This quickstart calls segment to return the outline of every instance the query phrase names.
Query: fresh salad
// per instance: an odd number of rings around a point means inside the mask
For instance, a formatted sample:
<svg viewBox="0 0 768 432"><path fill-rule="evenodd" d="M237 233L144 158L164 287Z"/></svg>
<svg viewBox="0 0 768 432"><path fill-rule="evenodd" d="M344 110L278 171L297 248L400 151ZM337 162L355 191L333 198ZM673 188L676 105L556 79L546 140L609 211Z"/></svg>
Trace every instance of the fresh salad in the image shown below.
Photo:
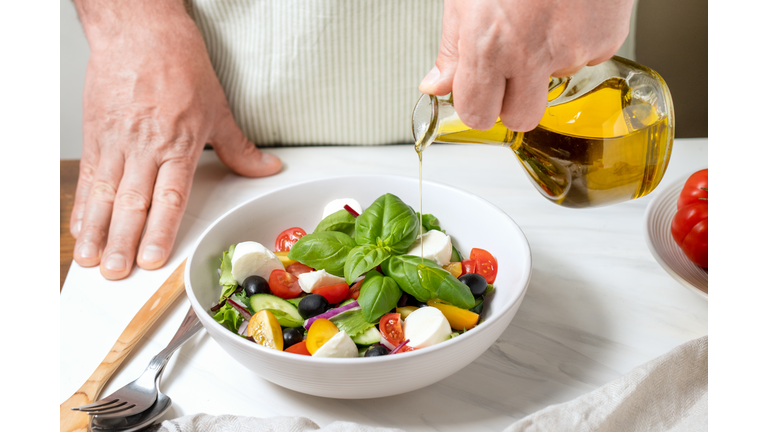
<svg viewBox="0 0 768 432"><path fill-rule="evenodd" d="M231 331L262 346L295 354L322 357L366 357L395 354L424 348L447 340L473 328L480 322L485 296L492 291L497 272L497 262L491 253L474 247L466 260L453 245L450 236L440 228L438 218L429 214L420 215L395 195L385 193L364 210L355 199L334 200L325 207L322 220L310 235L300 227L288 228L278 235L273 250L257 242L247 241L233 245L223 253L220 271L221 296L218 303L211 308L213 318Z"/></svg>

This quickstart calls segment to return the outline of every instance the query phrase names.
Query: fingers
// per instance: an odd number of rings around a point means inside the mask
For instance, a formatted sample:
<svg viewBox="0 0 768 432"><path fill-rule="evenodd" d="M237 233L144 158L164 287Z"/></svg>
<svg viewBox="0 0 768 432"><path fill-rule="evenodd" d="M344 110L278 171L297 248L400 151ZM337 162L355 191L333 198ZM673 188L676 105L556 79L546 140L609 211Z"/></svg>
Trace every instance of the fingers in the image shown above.
<svg viewBox="0 0 768 432"><path fill-rule="evenodd" d="M72 212L70 218L70 232L75 239L77 239L81 231L86 205L94 179L99 160L98 155L98 146L84 146L79 167L79 172Z"/></svg>
<svg viewBox="0 0 768 432"><path fill-rule="evenodd" d="M282 167L282 163L279 158L271 154L262 152L252 143L247 139L235 122L230 112L221 119L211 140L214 150L223 163L239 174L248 177L261 177L268 176L278 173Z"/></svg>
<svg viewBox="0 0 768 432"><path fill-rule="evenodd" d="M456 12L452 2L445 2L442 31L441 42L435 65L423 79L419 86L419 90L423 93L441 96L451 93L455 74L459 59L458 43L459 41L459 24Z"/></svg>
<svg viewBox="0 0 768 432"><path fill-rule="evenodd" d="M190 194L193 176L196 166L196 159L175 159L164 162L159 169L152 196L152 205L146 223L146 231L140 245L137 263L143 269L152 270L162 267L166 262L169 256L177 234Z"/></svg>
<svg viewBox="0 0 768 432"><path fill-rule="evenodd" d="M507 81L500 117L505 126L514 131L527 132L535 128L541 121L547 106L547 96L549 80L549 74L540 74L532 73L514 76Z"/></svg>
<svg viewBox="0 0 768 432"><path fill-rule="evenodd" d="M121 154L104 153L100 159L93 175L93 179L88 187L87 174L83 187L78 186L78 193L86 194L79 199L85 201L80 231L76 242L73 257L78 264L84 267L91 267L99 264L104 246L106 242L113 205L123 171L123 158ZM90 168L85 167L85 173L89 172Z"/></svg>
<svg viewBox="0 0 768 432"><path fill-rule="evenodd" d="M130 273L150 206L155 180L158 170L157 164L153 159L145 157L130 157L125 161L124 174L116 194L110 223L108 240L103 252L100 267L101 274L107 279L112 280L123 279Z"/></svg>

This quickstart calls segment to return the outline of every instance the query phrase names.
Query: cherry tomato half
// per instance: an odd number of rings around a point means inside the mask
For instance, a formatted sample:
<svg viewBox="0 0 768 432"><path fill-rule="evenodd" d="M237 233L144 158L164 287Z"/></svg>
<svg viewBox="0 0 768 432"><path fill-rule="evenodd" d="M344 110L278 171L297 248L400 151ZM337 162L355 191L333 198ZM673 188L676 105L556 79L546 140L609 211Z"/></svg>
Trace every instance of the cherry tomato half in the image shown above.
<svg viewBox="0 0 768 432"><path fill-rule="evenodd" d="M462 271L461 275L465 274L470 273L475 273L475 261L471 259L466 259L461 261Z"/></svg>
<svg viewBox="0 0 768 432"><path fill-rule="evenodd" d="M303 292L298 282L298 277L291 274L284 270L274 269L270 275L268 282L271 292L275 295L284 299L294 298Z"/></svg>
<svg viewBox="0 0 768 432"><path fill-rule="evenodd" d="M470 259L475 262L475 273L479 274L484 277L489 284L492 284L495 280L497 273L497 262L493 256L488 252L482 249L477 248L473 248L470 253Z"/></svg>
<svg viewBox="0 0 768 432"><path fill-rule="evenodd" d="M286 271L291 274L297 277L302 274L314 271L312 268L304 264L297 262L291 264L286 267Z"/></svg>
<svg viewBox="0 0 768 432"><path fill-rule="evenodd" d="M361 287L364 280L364 277L357 282L353 284L349 290L347 295L344 300L348 300L351 299L357 300L359 296L360 290Z"/></svg>
<svg viewBox="0 0 768 432"><path fill-rule="evenodd" d="M349 287L344 281L342 283L314 288L312 291L313 294L318 294L326 298L331 305L339 303L345 299L349 291Z"/></svg>
<svg viewBox="0 0 768 432"><path fill-rule="evenodd" d="M380 320L379 325L379 330L382 336L387 342L396 347L404 341L404 332L403 332L401 316L399 313L395 312L384 315Z"/></svg>
<svg viewBox="0 0 768 432"><path fill-rule="evenodd" d="M280 252L289 251L294 244L302 237L306 235L306 233L302 228L296 227L292 227L281 232L277 237L275 244L275 251Z"/></svg>
<svg viewBox="0 0 768 432"><path fill-rule="evenodd" d="M307 348L307 345L305 340L304 340L288 347L283 351L297 354L311 356L311 354Z"/></svg>

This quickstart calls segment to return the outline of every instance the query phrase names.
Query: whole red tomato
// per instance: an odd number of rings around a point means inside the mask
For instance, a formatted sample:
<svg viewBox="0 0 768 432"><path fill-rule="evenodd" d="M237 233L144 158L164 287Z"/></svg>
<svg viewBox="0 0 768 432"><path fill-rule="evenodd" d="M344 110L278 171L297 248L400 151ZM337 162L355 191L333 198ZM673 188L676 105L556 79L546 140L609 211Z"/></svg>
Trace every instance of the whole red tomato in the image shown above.
<svg viewBox="0 0 768 432"><path fill-rule="evenodd" d="M691 175L684 185L683 189L680 194L677 204L678 211L684 206L699 201L701 198L708 199L708 169L703 169Z"/></svg>
<svg viewBox="0 0 768 432"><path fill-rule="evenodd" d="M671 232L675 241L681 248L685 254L692 262L701 267L708 268L708 195L707 170L702 170L693 174L686 182L678 201L678 211L672 219Z"/></svg>

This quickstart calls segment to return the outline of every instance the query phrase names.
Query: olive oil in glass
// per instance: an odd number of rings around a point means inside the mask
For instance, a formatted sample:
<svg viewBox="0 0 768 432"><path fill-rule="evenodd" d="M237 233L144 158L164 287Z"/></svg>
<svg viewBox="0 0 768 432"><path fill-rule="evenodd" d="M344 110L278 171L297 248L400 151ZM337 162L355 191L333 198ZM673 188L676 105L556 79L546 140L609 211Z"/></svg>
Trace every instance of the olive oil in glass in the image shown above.
<svg viewBox="0 0 768 432"><path fill-rule="evenodd" d="M509 130L499 120L489 131L474 130L463 124L453 109L452 101L424 94L414 108L413 129L420 161L423 151L434 142L496 145L510 148L539 192L554 203L567 207L578 208L603 206L645 196L658 185L666 169L671 151L674 133L674 117L671 97L665 83L657 73L643 66L619 57L593 67L586 67L572 77L562 79L552 78L548 107L539 125L533 131L522 133Z"/></svg>

